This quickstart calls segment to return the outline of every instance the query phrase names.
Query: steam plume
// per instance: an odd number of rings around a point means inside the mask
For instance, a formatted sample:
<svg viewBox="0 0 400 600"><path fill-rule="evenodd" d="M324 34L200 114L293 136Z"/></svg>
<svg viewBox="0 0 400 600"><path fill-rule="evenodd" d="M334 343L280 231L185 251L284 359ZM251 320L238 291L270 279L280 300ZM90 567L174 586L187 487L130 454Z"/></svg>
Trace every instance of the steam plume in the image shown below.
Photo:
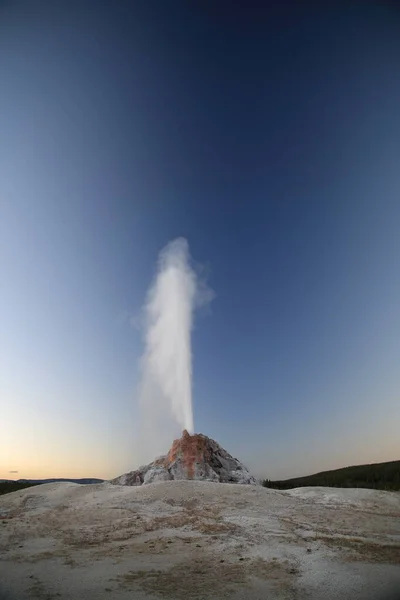
<svg viewBox="0 0 400 600"><path fill-rule="evenodd" d="M141 460L152 460L156 455L167 452L173 438L180 434L183 428L193 433L194 429L192 398L192 367L191 336L194 309L200 305L206 304L212 299L213 293L199 277L191 265L188 244L185 239L179 238L166 245L159 255L157 274L149 290L144 308L144 351L141 361L141 383L139 389L140 425L140 441L138 453Z"/></svg>

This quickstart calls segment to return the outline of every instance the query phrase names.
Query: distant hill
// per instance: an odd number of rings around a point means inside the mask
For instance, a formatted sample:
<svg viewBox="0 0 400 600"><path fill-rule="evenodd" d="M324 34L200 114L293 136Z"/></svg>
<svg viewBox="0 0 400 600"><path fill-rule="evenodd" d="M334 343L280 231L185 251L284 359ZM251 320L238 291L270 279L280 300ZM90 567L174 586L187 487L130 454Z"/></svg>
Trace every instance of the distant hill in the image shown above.
<svg viewBox="0 0 400 600"><path fill-rule="evenodd" d="M32 479L19 479L17 483L30 483L35 485L47 483L64 482L70 482L85 485L90 484L94 484L103 483L104 481L103 479L91 478L69 479L71 478L54 478L50 479L42 479L38 480Z"/></svg>
<svg viewBox="0 0 400 600"><path fill-rule="evenodd" d="M84 485L100 483L105 481L101 479L91 478L71 479L57 478L52 479L34 480L26 480L22 479L18 480L0 480L0 495L16 491L34 486L48 483L63 482L71 482Z"/></svg>
<svg viewBox="0 0 400 600"><path fill-rule="evenodd" d="M267 479L263 481L264 487L279 489L289 489L298 487L313 486L350 488L364 488L400 491L400 461L395 461L354 466L347 467L318 473L312 475L285 480L273 481Z"/></svg>
<svg viewBox="0 0 400 600"><path fill-rule="evenodd" d="M32 487L34 484L20 482L8 480L2 480L0 483L0 495L6 494L26 488Z"/></svg>

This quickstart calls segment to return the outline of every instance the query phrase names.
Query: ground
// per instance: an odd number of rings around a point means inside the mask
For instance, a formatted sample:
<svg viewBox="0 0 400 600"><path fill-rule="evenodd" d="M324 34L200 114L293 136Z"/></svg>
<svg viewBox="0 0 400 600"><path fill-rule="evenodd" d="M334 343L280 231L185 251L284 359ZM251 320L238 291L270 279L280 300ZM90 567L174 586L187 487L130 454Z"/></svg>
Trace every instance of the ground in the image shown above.
<svg viewBox="0 0 400 600"><path fill-rule="evenodd" d="M199 600L226 598L237 600L296 599L325 600L400 600L400 493L378 491L324 488L306 488L282 492L261 487L194 481L170 481L137 487L115 486L108 483L84 486L70 483L47 484L0 497L0 600L110 599L161 600Z"/></svg>

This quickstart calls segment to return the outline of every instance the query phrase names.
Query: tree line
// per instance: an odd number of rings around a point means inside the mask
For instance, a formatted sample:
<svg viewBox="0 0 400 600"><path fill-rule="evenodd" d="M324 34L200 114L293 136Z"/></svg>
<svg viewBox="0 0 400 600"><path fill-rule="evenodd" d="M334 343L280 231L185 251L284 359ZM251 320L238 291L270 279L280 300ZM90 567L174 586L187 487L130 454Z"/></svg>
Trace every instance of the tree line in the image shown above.
<svg viewBox="0 0 400 600"><path fill-rule="evenodd" d="M400 491L400 461L392 461L390 462L346 467L340 469L323 472L308 476L276 481L266 479L261 483L265 487L284 490L298 487L311 486L337 487L346 488L363 488L378 489L392 491Z"/></svg>
<svg viewBox="0 0 400 600"><path fill-rule="evenodd" d="M13 492L16 491L30 487L31 487L36 484L34 484L27 482L9 481L5 481L7 482L0 482L0 495Z"/></svg>

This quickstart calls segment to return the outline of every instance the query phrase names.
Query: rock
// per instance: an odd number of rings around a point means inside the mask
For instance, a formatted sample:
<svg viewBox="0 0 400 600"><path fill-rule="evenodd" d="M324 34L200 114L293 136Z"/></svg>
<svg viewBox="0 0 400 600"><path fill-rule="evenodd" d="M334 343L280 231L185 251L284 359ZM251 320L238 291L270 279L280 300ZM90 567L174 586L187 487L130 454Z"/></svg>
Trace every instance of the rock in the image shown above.
<svg viewBox="0 0 400 600"><path fill-rule="evenodd" d="M202 434L196 434L190 435L185 429L181 438L174 441L167 455L159 457L151 463L136 470L122 475L110 481L111 484L134 486L151 483L158 481L175 480L202 480L225 483L233 483L257 485L258 482L238 459L234 458L215 441Z"/></svg>
<svg viewBox="0 0 400 600"><path fill-rule="evenodd" d="M143 479L143 484L152 483L158 481L164 481L172 479L171 475L165 467L159 466L161 467L155 467L147 471Z"/></svg>

